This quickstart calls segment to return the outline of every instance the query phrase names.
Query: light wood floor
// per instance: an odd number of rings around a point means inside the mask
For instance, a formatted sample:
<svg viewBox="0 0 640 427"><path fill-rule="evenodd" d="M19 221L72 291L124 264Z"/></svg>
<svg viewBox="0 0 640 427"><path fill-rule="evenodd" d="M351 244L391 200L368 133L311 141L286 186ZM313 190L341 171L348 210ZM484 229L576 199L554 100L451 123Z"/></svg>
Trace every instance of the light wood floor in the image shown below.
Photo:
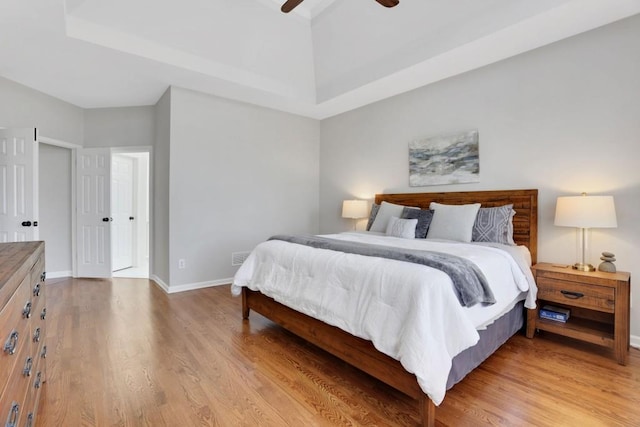
<svg viewBox="0 0 640 427"><path fill-rule="evenodd" d="M416 402L315 348L252 312L249 322L242 322L239 298L232 298L227 286L168 295L145 279L83 280L47 280L47 315L48 373L38 417L38 426L412 426L418 423ZM508 426L640 426L640 351L632 349L629 366L619 366L606 349L545 335L529 340L519 335L512 338L488 360L450 391L436 413L437 424L447 426L503 425Z"/></svg>

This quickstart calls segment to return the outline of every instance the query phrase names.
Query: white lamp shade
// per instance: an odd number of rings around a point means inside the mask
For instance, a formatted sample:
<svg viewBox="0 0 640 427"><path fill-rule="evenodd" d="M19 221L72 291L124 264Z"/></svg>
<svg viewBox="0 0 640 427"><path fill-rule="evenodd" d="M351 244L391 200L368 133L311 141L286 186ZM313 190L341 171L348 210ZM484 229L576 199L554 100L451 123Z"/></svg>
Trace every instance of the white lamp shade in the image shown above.
<svg viewBox="0 0 640 427"><path fill-rule="evenodd" d="M558 197L557 200L554 224L557 226L564 226L580 228L613 228L617 227L617 222L613 196L584 196L572 196Z"/></svg>
<svg viewBox="0 0 640 427"><path fill-rule="evenodd" d="M355 219L364 218L368 216L368 204L366 200L343 200L342 214L342 218L348 218Z"/></svg>

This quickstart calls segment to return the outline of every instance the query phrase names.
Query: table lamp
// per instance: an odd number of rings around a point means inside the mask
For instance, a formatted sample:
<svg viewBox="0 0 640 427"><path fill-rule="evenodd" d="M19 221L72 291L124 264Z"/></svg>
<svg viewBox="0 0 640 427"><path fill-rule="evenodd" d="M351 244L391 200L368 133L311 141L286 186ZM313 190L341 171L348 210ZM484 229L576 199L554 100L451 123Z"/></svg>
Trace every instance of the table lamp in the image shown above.
<svg viewBox="0 0 640 427"><path fill-rule="evenodd" d="M348 218L353 219L353 229L356 230L357 220L368 216L368 204L366 200L344 200L342 208L342 218Z"/></svg>
<svg viewBox="0 0 640 427"><path fill-rule="evenodd" d="M556 207L554 225L559 226L574 227L578 228L578 237L581 254L580 261L573 265L573 269L584 271L595 271L595 268L587 262L586 258L588 253L588 229L593 228L613 228L617 227L616 215L613 196L587 196L585 192L580 196L568 196L558 197Z"/></svg>

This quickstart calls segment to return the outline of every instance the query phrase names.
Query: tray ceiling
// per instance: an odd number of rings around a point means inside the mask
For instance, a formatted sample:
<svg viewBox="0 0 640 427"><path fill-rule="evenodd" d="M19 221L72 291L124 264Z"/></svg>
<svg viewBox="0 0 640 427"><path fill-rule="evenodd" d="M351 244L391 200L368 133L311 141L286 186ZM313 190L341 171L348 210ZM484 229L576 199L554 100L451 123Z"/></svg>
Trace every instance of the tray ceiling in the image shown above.
<svg viewBox="0 0 640 427"><path fill-rule="evenodd" d="M522 53L640 12L640 0L401 0L400 5L392 9L383 8L372 0L305 0L295 13L285 15L279 11L280 0L109 0L34 0L26 1L9 0L0 5L0 53L4 59L0 64L0 75L84 108L154 104L170 84L315 118L324 118Z"/></svg>

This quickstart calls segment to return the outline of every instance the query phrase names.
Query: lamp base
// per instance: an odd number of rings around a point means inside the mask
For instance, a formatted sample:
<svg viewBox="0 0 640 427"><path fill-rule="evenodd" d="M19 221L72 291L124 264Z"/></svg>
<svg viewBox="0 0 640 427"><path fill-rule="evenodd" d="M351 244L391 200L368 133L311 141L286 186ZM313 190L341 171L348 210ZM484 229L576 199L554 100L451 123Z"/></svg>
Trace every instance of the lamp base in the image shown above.
<svg viewBox="0 0 640 427"><path fill-rule="evenodd" d="M581 271L590 272L595 271L595 267L594 266L590 264L577 263L572 266L573 269Z"/></svg>

